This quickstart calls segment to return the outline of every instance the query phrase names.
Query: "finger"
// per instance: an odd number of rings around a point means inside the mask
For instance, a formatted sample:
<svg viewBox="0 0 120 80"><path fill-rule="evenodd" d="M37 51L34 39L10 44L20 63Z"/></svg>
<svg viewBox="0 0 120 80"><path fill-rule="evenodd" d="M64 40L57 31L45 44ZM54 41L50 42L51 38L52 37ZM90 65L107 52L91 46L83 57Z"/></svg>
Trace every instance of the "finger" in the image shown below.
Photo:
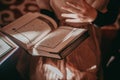
<svg viewBox="0 0 120 80"><path fill-rule="evenodd" d="M50 80L50 76L51 72L50 70L47 70L46 75L46 79L49 80Z"/></svg>
<svg viewBox="0 0 120 80"><path fill-rule="evenodd" d="M56 78L56 73L54 72L52 72L52 75L51 80L55 80Z"/></svg>
<svg viewBox="0 0 120 80"><path fill-rule="evenodd" d="M67 6L63 6L65 7L62 7L62 9L68 12L73 13L77 13L75 14L81 13L81 10L79 10L75 8Z"/></svg>
<svg viewBox="0 0 120 80"><path fill-rule="evenodd" d="M75 19L66 19L65 22L74 23L90 23L92 21L90 19L84 18L79 18Z"/></svg>
<svg viewBox="0 0 120 80"><path fill-rule="evenodd" d="M57 73L55 77L57 77L55 79L57 80L62 79Z"/></svg>
<svg viewBox="0 0 120 80"><path fill-rule="evenodd" d="M62 13L61 16L67 18L78 18L78 15L77 14L69 13Z"/></svg>
<svg viewBox="0 0 120 80"><path fill-rule="evenodd" d="M80 9L83 7L78 5L78 4L70 2L66 2L66 4L72 7L80 10Z"/></svg>
<svg viewBox="0 0 120 80"><path fill-rule="evenodd" d="M83 11L83 7L76 3L70 2L66 2L67 5L62 7L62 9L67 11L70 12L75 13L73 12L78 13L79 11L79 14L82 9Z"/></svg>
<svg viewBox="0 0 120 80"><path fill-rule="evenodd" d="M72 23L76 23L83 22L79 19L67 19L64 21Z"/></svg>
<svg viewBox="0 0 120 80"><path fill-rule="evenodd" d="M67 11L67 12L74 13L74 14L78 14L79 16L81 16L81 17L87 14L85 14L86 8L83 8L81 10L79 10L72 7L68 7L68 6L67 7L62 7L63 10ZM87 13L88 14L88 13Z"/></svg>
<svg viewBox="0 0 120 80"><path fill-rule="evenodd" d="M51 80L55 78L54 75L55 73L51 71L50 70L49 76L49 80Z"/></svg>

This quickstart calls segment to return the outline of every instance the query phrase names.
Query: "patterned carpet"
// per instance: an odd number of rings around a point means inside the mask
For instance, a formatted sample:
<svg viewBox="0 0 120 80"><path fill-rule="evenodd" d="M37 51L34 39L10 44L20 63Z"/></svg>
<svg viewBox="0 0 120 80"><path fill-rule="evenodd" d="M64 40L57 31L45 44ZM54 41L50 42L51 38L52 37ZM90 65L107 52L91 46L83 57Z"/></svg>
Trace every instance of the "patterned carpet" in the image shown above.
<svg viewBox="0 0 120 80"><path fill-rule="evenodd" d="M6 25L11 22L23 15L27 13L28 12L34 12L39 11L39 9L36 3L36 0L0 0L0 25L2 28L5 24Z"/></svg>

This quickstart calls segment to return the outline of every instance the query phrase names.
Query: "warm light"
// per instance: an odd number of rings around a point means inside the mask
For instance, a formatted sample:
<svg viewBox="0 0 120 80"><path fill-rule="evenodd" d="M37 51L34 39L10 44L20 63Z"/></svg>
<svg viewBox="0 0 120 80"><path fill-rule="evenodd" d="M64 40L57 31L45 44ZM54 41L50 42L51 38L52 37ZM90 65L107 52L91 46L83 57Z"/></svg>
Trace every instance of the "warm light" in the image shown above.
<svg viewBox="0 0 120 80"><path fill-rule="evenodd" d="M66 68L67 74L67 80L70 80L76 75L73 73L72 72L70 69Z"/></svg>
<svg viewBox="0 0 120 80"><path fill-rule="evenodd" d="M63 75L61 71L57 68L49 64L44 64L43 66L45 73L46 80L58 80L63 78Z"/></svg>
<svg viewBox="0 0 120 80"><path fill-rule="evenodd" d="M73 80L75 77L76 80L80 80L84 78L86 74L86 72L81 72L78 70L69 66L69 67L66 66L65 70L66 68L66 74L64 74L56 67L49 64L44 64L43 66L44 70L44 74L46 78L46 80L59 80L64 78L62 77L66 77L66 80ZM94 70L98 67L96 65L94 65L92 66L87 70Z"/></svg>
<svg viewBox="0 0 120 80"><path fill-rule="evenodd" d="M98 67L95 65L94 65L89 68L87 69L90 70L94 70Z"/></svg>

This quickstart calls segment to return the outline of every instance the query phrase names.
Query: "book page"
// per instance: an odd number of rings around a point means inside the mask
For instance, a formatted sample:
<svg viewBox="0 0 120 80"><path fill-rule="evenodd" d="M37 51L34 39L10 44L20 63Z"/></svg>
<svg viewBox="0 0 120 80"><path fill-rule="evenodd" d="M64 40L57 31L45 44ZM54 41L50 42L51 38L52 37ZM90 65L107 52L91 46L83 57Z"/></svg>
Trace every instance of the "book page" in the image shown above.
<svg viewBox="0 0 120 80"><path fill-rule="evenodd" d="M72 42L78 38L78 36L82 35L83 32L85 32L85 29L81 29L69 27L61 27L59 28L53 32L52 32L43 39L38 43L35 45L35 49L36 48L39 50L44 50L50 52L59 52L60 51Z"/></svg>
<svg viewBox="0 0 120 80"><path fill-rule="evenodd" d="M29 44L33 45L40 40L51 31L51 29L48 24L47 24L43 21L39 19L36 19L32 21L28 24L26 24L26 25L21 27L17 29L16 28L12 29L14 30L13 34L12 32L10 33L17 39L23 42L24 43L29 45Z"/></svg>
<svg viewBox="0 0 120 80"><path fill-rule="evenodd" d="M13 49L12 46L11 46L1 38L1 35L0 38L0 57L1 57L12 50Z"/></svg>
<svg viewBox="0 0 120 80"><path fill-rule="evenodd" d="M42 38L50 32L57 27L57 25L54 20L49 17L45 15L43 15L39 13L29 13L21 17L17 20L16 20L10 24L6 25L8 26L3 27L3 29L1 29L15 38L20 41L24 44L25 44L27 48L32 47L30 46L35 46L33 45L37 43L36 42L40 41Z"/></svg>
<svg viewBox="0 0 120 80"><path fill-rule="evenodd" d="M2 32L0 30L0 66L3 62L4 64L4 60L5 61L19 49L19 46L15 43L13 39L10 39L12 38Z"/></svg>
<svg viewBox="0 0 120 80"><path fill-rule="evenodd" d="M51 48L55 48L62 40L63 42L63 40L67 34L69 34L71 30L67 29L69 30L64 29L66 30L62 29L60 29L60 28L56 30L48 35L43 39L39 45L42 46ZM61 33L61 31L62 31L62 32Z"/></svg>

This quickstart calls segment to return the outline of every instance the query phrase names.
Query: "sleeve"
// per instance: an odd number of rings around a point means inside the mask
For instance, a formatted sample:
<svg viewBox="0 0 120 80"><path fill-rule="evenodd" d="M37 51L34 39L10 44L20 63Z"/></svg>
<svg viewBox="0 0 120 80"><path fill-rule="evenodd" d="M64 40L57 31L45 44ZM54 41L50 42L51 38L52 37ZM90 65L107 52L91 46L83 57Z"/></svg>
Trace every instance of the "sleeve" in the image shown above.
<svg viewBox="0 0 120 80"><path fill-rule="evenodd" d="M113 24L115 22L118 15L119 14L120 2L119 0L110 0L110 1L107 7L108 11L105 13L103 13L99 11L96 12L98 13L96 18L92 23L99 27L106 25Z"/></svg>
<svg viewBox="0 0 120 80"><path fill-rule="evenodd" d="M37 4L40 9L45 9L51 11L52 11L52 9L50 5L50 0L36 0Z"/></svg>

